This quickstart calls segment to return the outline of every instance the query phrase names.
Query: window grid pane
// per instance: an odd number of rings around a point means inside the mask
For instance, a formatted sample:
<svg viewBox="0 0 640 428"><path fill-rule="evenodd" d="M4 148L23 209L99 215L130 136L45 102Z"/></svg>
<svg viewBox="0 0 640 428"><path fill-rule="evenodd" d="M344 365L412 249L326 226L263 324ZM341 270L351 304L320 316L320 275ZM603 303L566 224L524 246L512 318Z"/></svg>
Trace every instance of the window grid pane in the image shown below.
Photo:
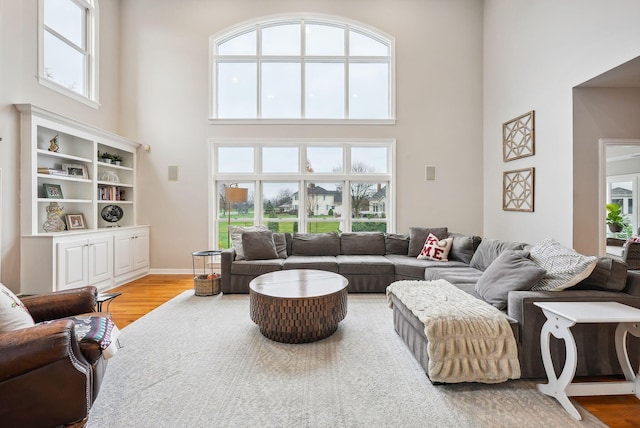
<svg viewBox="0 0 640 428"><path fill-rule="evenodd" d="M85 36L86 32L86 9L70 0L44 0L44 21L47 26L67 39L67 40L83 50L86 46Z"/></svg>
<svg viewBox="0 0 640 428"><path fill-rule="evenodd" d="M301 67L301 63L279 62L266 62L262 64L262 92L261 101L263 118L297 118L301 117L301 76L300 71Z"/></svg>
<svg viewBox="0 0 640 428"><path fill-rule="evenodd" d="M52 80L60 85L73 91L86 96L86 59L85 55L62 41L49 32L45 32L44 43L44 69L45 77Z"/></svg>
<svg viewBox="0 0 640 428"><path fill-rule="evenodd" d="M218 110L218 117L223 118L257 118L257 62L222 62L218 64L217 84Z"/></svg>

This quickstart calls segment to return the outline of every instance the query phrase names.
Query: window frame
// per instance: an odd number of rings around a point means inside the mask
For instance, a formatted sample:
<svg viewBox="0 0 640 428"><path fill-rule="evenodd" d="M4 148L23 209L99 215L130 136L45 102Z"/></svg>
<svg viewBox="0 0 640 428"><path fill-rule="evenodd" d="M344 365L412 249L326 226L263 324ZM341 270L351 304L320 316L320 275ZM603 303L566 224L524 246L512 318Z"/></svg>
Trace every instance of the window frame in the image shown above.
<svg viewBox="0 0 640 428"><path fill-rule="evenodd" d="M395 41L393 37L377 29L356 21L334 16L313 14L295 14L270 16L248 21L210 36L209 43L210 60L209 65L210 88L209 93L209 124L324 124L387 125L396 123ZM379 62L388 64L388 101L389 115L385 118L367 119L355 118L305 118L305 63L329 63L342 60L344 67L344 100L345 115L348 111L349 97L349 64ZM301 117L284 119L270 118L261 118L261 62L286 62L288 61L299 61L301 69ZM227 62L252 62L256 62L257 90L257 118L217 118L217 64ZM262 28L290 23L301 23L301 33L302 51L300 55L284 56L262 56L260 49ZM341 56L324 56L308 55L304 52L305 24L319 24L343 28L345 32L345 53ZM388 46L388 56L348 56L349 31L354 31L381 42ZM217 52L218 45L253 30L257 31L256 36L256 55L219 56Z"/></svg>
<svg viewBox="0 0 640 428"><path fill-rule="evenodd" d="M396 228L396 173L395 169L396 149L396 139L266 139L262 138L250 139L227 139L213 138L209 140L209 243L211 248L218 248L219 238L219 223L229 221L221 213L218 195L220 184L251 183L254 187L253 204L254 216L235 219L235 221L260 225L270 222L298 222L300 232L306 232L308 224L318 222L333 222L337 220L310 217L299 209L297 218L289 219L267 218L263 212L262 197L263 183L282 182L298 182L300 196L304 194L304 199L298 206L306 206L306 186L308 182L321 183L344 183L343 192L344 213L349 213L339 218L343 232L352 231L352 223L385 223L387 233L394 233ZM344 196L345 192L350 195L352 183L376 183L387 182L386 209L385 219L351 218L351 199ZM262 173L262 147L284 147L297 145L299 157L298 162L300 170L296 173ZM311 146L343 147L344 171L337 173L321 173L309 172L306 167L307 148ZM387 173L351 173L350 147L378 147L387 147ZM253 172L247 173L221 173L217 171L217 147L254 147Z"/></svg>
<svg viewBox="0 0 640 428"><path fill-rule="evenodd" d="M46 26L44 12L46 0L38 0L38 64L37 79L39 84L75 100L95 108L99 108L98 61L98 56L99 13L98 0L70 0L84 9L83 19L85 20L83 38L86 45L84 49L54 30ZM46 32L83 55L84 75L85 83L84 94L75 91L46 76L45 69L45 34Z"/></svg>

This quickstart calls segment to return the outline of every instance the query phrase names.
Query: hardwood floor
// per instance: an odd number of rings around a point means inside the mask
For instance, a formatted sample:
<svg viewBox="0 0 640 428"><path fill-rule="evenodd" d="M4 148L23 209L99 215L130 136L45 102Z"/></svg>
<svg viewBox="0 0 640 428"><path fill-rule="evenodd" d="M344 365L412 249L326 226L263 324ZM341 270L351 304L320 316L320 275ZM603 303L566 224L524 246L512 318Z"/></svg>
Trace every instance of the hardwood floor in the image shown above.
<svg viewBox="0 0 640 428"><path fill-rule="evenodd" d="M110 302L109 308L112 318L118 327L122 329L153 309L185 291L193 289L193 275L149 275L143 278L113 289L108 292L119 292L123 294ZM625 428L640 427L640 400L632 395L617 396L571 397L577 402L609 426L613 428Z"/></svg>

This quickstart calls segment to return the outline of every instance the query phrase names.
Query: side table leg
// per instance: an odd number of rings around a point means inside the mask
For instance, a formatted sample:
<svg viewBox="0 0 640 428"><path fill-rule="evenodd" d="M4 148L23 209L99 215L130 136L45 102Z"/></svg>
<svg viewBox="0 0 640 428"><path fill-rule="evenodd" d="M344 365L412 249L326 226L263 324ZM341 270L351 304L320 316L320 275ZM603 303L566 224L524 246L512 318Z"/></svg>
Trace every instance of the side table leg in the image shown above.
<svg viewBox="0 0 640 428"><path fill-rule="evenodd" d="M567 396L566 389L573 379L577 365L577 348L572 334L570 328L576 323L543 310L547 319L542 328L540 341L541 345L541 352L544 366L548 379L548 384L537 384L538 390L545 394L555 398L569 414L577 420L581 420L580 414ZM559 339L564 339L566 350L566 360L561 374L558 378L556 376L550 351L550 336L552 335Z"/></svg>
<svg viewBox="0 0 640 428"><path fill-rule="evenodd" d="M640 337L640 323L619 323L615 332L615 342L617 357L624 374L627 381L632 381L636 383L635 395L640 398L640 373L637 374L633 369L630 362L627 349L627 333L630 333L636 337Z"/></svg>

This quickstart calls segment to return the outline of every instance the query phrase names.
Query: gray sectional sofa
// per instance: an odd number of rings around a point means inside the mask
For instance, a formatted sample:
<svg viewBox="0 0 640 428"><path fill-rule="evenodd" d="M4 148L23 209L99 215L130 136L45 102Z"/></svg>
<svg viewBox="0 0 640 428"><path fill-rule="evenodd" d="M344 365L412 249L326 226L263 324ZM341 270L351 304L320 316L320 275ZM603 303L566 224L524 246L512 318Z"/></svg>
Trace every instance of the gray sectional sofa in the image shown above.
<svg viewBox="0 0 640 428"><path fill-rule="evenodd" d="M423 280L444 279L480 299L488 301L504 311L510 322L517 342L523 378L541 378L546 376L540 354L540 330L546 319L539 308L532 303L539 301L616 301L640 308L640 273L628 271L624 262L607 257L599 258L595 269L575 286L561 291L531 291L529 286L524 289L510 288L509 278L515 279L528 274L515 265L504 270L496 270L497 263L488 269L503 252L527 251L531 245L449 233L446 227L436 228L411 227L408 234L385 234L376 232L307 234L272 234L277 253L257 251L258 257L238 258L234 248L222 252L222 293L248 293L250 281L261 274L284 269L315 269L332 271L345 276L349 281L348 291L352 293L384 293L390 283L400 280ZM616 375L621 373L615 352L613 324L581 324L572 328L578 349L578 363L576 376ZM427 342L423 324L392 294L394 310L394 327L426 371L428 365ZM452 236L453 242L447 261L420 260L416 258L430 232L442 239ZM253 256L271 233L261 233L258 240L250 232L242 234L242 240L248 256ZM480 281L486 283L490 274L508 285L497 293L479 293L476 286ZM565 354L563 341L552 339L552 357L559 375ZM638 367L640 359L640 341L632 337L628 340L634 367ZM277 258L267 258L269 254L277 254Z"/></svg>

